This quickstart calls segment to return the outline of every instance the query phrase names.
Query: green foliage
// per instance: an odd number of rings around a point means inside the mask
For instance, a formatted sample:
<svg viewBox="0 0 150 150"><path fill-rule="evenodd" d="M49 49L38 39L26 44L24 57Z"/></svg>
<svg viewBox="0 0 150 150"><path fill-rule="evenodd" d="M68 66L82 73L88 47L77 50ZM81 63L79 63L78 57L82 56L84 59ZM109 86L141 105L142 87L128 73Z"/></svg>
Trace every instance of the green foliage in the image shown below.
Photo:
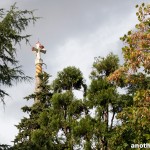
<svg viewBox="0 0 150 150"><path fill-rule="evenodd" d="M81 145L81 143L83 143L83 139L85 140L84 145L83 145L84 149L91 149L92 147L92 142L91 140L93 136L94 126L94 121L95 121L90 115L86 115L86 116L81 119L81 120L74 123L73 129L73 133L76 143L77 144Z"/></svg>
<svg viewBox="0 0 150 150"><path fill-rule="evenodd" d="M78 68L72 67L66 67L68 68L64 68L64 70L60 72L58 72L58 75L57 79L55 79L53 83L54 91L59 91L57 92L61 91L60 92L63 90L77 90L81 89L82 86L84 89L84 93L86 89L86 84L83 82L85 82L83 78L83 76L81 72Z"/></svg>
<svg viewBox="0 0 150 150"><path fill-rule="evenodd" d="M19 62L16 58L17 49L16 48L16 44L18 44L20 45L22 40L25 40L28 44L30 35L22 35L22 32L25 31L30 22L34 22L33 23L39 18L33 16L33 11L23 10L19 10L16 6L16 4L15 4L11 6L9 11L5 11L4 9L0 9L0 19L1 17L0 24L0 70L0 85L12 86L14 81L17 82L24 81L22 80L27 80L31 79L30 77L26 76L25 75L23 71L21 69L21 65L20 67ZM8 97L8 93L1 89L0 90L0 98L4 103L4 96L7 95Z"/></svg>
<svg viewBox="0 0 150 150"><path fill-rule="evenodd" d="M122 67L115 71L109 78L117 85L119 84L120 77L124 74L123 82L127 92L123 99L128 99L127 103L125 103L125 106L122 111L118 113L117 118L121 120L122 124L115 129L115 134L111 140L114 144L113 149L117 149L118 147L121 149L127 149L131 148L131 144L140 143L149 143L150 141L150 115L150 102L149 104L150 96L150 80L149 76L150 70L149 62L150 58L149 49L150 29L149 31L150 19L150 6L143 3L142 5L138 6L137 5L138 11L136 14L140 23L135 26L135 31L130 31L125 35L121 39L126 43L122 50L125 62Z"/></svg>
<svg viewBox="0 0 150 150"><path fill-rule="evenodd" d="M64 93L57 93L53 95L52 100L53 105L54 109L59 109L63 108L65 111L69 105L70 105L73 98L73 93L69 91L68 91Z"/></svg>
<svg viewBox="0 0 150 150"><path fill-rule="evenodd" d="M119 100L119 96L116 89L116 86L111 83L110 84L107 80L107 76L108 76L118 68L119 64L118 65L119 60L117 56L111 53L105 58L101 58L101 57L96 58L96 60L93 65L93 70L91 73L91 78L92 80L88 90L88 95L87 104L88 108L94 108L95 110L95 115L93 119L92 119L94 123L92 128L94 128L92 132L91 141L93 137L94 138L94 142L97 149L102 149L100 148L106 149L109 147L108 138L111 134L112 126L113 126L114 116L117 112L119 107L121 104ZM110 112L112 112L113 116L111 120L111 125L108 124L109 117Z"/></svg>
<svg viewBox="0 0 150 150"><path fill-rule="evenodd" d="M117 55L115 55L112 53L110 53L106 58L100 57L96 57L94 62L93 65L93 71L91 73L91 77L95 77L94 78L101 76L107 76L111 73L113 72L118 68L119 64L118 65L119 61L119 57L118 59Z"/></svg>
<svg viewBox="0 0 150 150"><path fill-rule="evenodd" d="M74 145L78 143L73 139L75 138L73 132L74 134L74 127L77 122L78 119L81 118L81 114L85 112L86 111L86 107L84 103L80 100L74 97L73 90L81 90L81 88L84 88L84 91L83 96L86 91L86 85L85 85L83 76L80 70L74 67L68 67L64 69L62 70L64 71L59 72L57 77L52 84L54 89L54 93L52 99L52 104L54 109L53 112L57 117L59 125L59 130L56 132L61 131L62 131L64 135L65 139L59 138L59 141L64 143L66 150L73 149Z"/></svg>
<svg viewBox="0 0 150 150"><path fill-rule="evenodd" d="M26 99L29 100L37 97L41 102L37 103L30 107L26 106L21 109L29 114L29 118L23 118L18 126L19 132L14 141L14 149L18 149L23 146L26 150L27 148L32 149L40 149L47 150L51 149L58 150L64 149L68 150L73 148L76 143L74 139L74 127L77 121L81 116L81 115L86 109L85 104L80 100L75 97L72 90L76 89L80 90L83 84L85 85L82 74L79 69L73 67L69 67L64 69L61 73L59 72L57 77L54 81L52 85L49 85L48 81L49 75L45 73L41 74L40 77L42 81L40 87L42 91L38 93L29 95ZM65 74L66 78L64 81L60 79L60 75ZM57 82L57 87L59 87L59 92L56 88L56 81L60 80L65 82ZM61 133L64 136L60 136ZM65 84L65 89L64 87Z"/></svg>
<svg viewBox="0 0 150 150"><path fill-rule="evenodd" d="M15 150L24 149L24 150L29 149L41 150L41 147L43 150L48 149L53 149L54 139L51 134L51 131L46 132L46 130L42 128L44 127L42 126L47 126L49 119L46 114L48 113L47 110L51 105L51 101L50 100L52 96L50 84L49 86L48 83L49 75L44 72L44 73L40 75L40 77L42 81L41 86L42 90L40 93L32 94L25 98L28 100L33 99L36 97L37 97L40 99L40 103L36 103L32 106L31 107L25 106L21 109L25 112L28 113L29 117L30 118L27 117L23 118L19 124L15 126L19 129L19 132L14 141L14 147L13 147ZM45 141L45 139L48 139L49 142Z"/></svg>

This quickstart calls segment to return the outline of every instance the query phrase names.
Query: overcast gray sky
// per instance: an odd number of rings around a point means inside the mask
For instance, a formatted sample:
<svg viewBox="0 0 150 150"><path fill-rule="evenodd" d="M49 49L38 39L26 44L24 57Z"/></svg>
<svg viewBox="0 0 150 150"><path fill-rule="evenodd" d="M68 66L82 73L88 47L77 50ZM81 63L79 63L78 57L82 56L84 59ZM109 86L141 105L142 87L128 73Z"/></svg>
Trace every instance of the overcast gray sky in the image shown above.
<svg viewBox="0 0 150 150"><path fill-rule="evenodd" d="M44 45L48 52L44 55L42 57L47 66L44 70L49 73L53 76L50 80L56 77L57 72L68 66L75 66L81 69L86 80L89 84L89 73L91 72L92 64L94 60L94 57L101 56L106 56L111 51L117 54L121 57L121 48L124 44L118 39L122 36L129 30L134 28L135 24L138 22L135 14L136 12L135 5L143 2L147 3L148 0L101 0L33 0L0 0L0 7L8 9L14 2L17 2L17 6L21 9L25 9L29 10L38 9L35 13L36 16L43 17L42 19L38 20L34 26L31 23L26 32L27 34L31 34L30 42L33 47L38 40ZM22 98L34 92L34 81L30 83L22 83L14 86L10 88L4 87L9 93L11 97L5 99L6 103L5 110L1 102L0 107L0 143L12 144L11 142L14 138L18 131L14 125L17 124L24 115L21 110L21 107L27 104L32 104L32 102L27 102ZM35 69L34 63L35 57L31 50L31 47L23 43L20 49L19 48L17 56L27 76L28 75L34 77Z"/></svg>

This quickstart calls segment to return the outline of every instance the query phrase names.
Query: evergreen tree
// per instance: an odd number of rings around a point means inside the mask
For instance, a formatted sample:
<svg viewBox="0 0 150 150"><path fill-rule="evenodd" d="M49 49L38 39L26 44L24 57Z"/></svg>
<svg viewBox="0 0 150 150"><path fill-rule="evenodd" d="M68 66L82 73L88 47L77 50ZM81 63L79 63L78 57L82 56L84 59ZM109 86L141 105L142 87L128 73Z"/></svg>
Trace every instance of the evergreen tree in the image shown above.
<svg viewBox="0 0 150 150"><path fill-rule="evenodd" d="M52 94L50 86L48 83L49 75L46 73L44 73L40 75L41 81L42 81L40 87L42 89L41 92L34 94L32 94L25 98L25 99L29 100L31 99L35 99L35 97L39 97L37 98L41 100L40 101L39 103L36 103L32 106L31 107L25 106L22 108L23 112L24 112L28 113L29 117L24 117L19 124L15 126L18 128L19 132L14 141L14 147L12 147L16 150L41 150L54 149L54 144L55 140L52 134L53 129L51 128L50 128L47 130L43 130L43 126L47 125L49 122L48 116L47 113L50 113L51 107L51 101Z"/></svg>
<svg viewBox="0 0 150 150"><path fill-rule="evenodd" d="M136 25L134 31L130 31L125 35L121 39L127 44L122 49L125 61L124 65L114 72L109 78L110 81L116 83L116 85L120 85L120 82L124 82L124 86L127 90L127 95L132 96L133 104L128 106L129 107L124 108L122 112L118 114L118 118L122 121L122 125L115 129L117 134L113 137L114 149L131 149L131 144L150 143L150 79L149 75L150 71L150 55L149 51L150 47L149 45L150 37L150 6L143 3L141 6L135 6L139 8L137 13L139 24Z"/></svg>
<svg viewBox="0 0 150 150"><path fill-rule="evenodd" d="M38 97L41 102L37 103L30 107L26 106L22 108L25 113L26 111L29 115L29 117L23 118L17 127L20 130L14 141L14 150L25 150L29 149L38 150L50 150L48 149L55 150L65 150L63 149L69 150L73 150L77 143L76 143L73 132L74 126L77 121L80 117L82 113L87 109L81 99L77 99L74 95L73 90L79 90L83 87L86 87L82 74L80 70L74 67L66 67L63 71L59 72L57 78L53 81L52 85L48 85L48 80L49 76L45 73L41 75L41 83L40 87L42 90L37 95L33 94L25 98L28 100L32 98Z"/></svg>
<svg viewBox="0 0 150 150"><path fill-rule="evenodd" d="M37 18L33 16L33 11L23 10L19 10L16 6L16 4L14 4L10 9L9 11L5 11L4 9L0 9L0 19L1 17L0 24L0 85L12 86L14 81L16 82L30 79L29 77L25 76L25 75L21 69L21 66L19 66L19 63L17 59L16 58L16 49L15 45L18 44L20 45L22 40L26 40L27 43L28 41L28 37L29 39L30 35L21 35L23 31L25 31L30 22L33 21L33 24L37 19ZM4 96L7 95L8 95L8 93L0 88L0 98L4 103Z"/></svg>
<svg viewBox="0 0 150 150"><path fill-rule="evenodd" d="M99 150L102 149L107 150L110 148L109 139L113 130L114 117L117 112L119 111L120 101L118 93L115 85L107 81L107 77L118 68L119 64L119 60L117 56L111 53L105 58L101 58L101 57L96 58L96 59L93 65L93 70L91 73L91 78L92 80L88 90L88 97L87 102L89 109L95 109L95 113L94 118L90 120L93 122L92 125L93 132L92 133L92 137L94 140L93 144L94 144L95 149ZM109 119L111 119L111 123L109 126ZM112 115L112 117L110 117L110 112Z"/></svg>
<svg viewBox="0 0 150 150"><path fill-rule="evenodd" d="M77 99L74 95L74 90L83 90L83 96L85 96L86 90L86 85L84 82L83 76L80 70L74 67L68 67L63 70L64 71L59 72L57 78L54 80L53 85L54 91L56 91L53 96L52 98L52 102L54 110L54 113L56 117L58 120L58 127L57 134L59 131L63 133L62 134L63 139L61 140L64 144L64 148L62 149L68 150L72 150L76 147L78 143L77 143L74 135L74 129L78 121L81 117L81 116L86 110L85 103L84 105L83 100L79 99Z"/></svg>

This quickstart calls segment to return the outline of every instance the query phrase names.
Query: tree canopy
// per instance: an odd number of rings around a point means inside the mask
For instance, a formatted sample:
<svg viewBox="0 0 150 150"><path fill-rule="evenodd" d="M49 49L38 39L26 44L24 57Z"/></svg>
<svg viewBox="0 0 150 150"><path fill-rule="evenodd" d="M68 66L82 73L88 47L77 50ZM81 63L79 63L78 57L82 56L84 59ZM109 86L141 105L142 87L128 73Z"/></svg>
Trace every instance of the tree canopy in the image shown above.
<svg viewBox="0 0 150 150"><path fill-rule="evenodd" d="M125 43L125 47L122 48L122 50L125 62L122 66L109 76L109 80L119 86L122 81L124 86L128 91L126 95L132 97L132 103L123 109L123 111L119 113L117 117L122 121L122 125L116 128L116 133L118 130L118 134L116 134L115 141L114 143L120 148L121 147L125 149L131 148L131 144L136 143L150 143L150 79L149 75L150 71L150 51L149 53L150 47L149 43L150 41L150 5L146 5L146 7L144 3L140 6L137 5L138 11L136 14L140 23L135 26L135 30L130 31L121 38Z"/></svg>

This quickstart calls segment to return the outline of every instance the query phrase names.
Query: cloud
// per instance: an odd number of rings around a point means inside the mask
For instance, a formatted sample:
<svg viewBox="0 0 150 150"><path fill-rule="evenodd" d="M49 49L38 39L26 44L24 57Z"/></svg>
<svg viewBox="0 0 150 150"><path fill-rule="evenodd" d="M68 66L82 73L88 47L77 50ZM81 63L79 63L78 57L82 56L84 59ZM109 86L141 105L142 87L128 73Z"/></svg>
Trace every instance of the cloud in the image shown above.
<svg viewBox="0 0 150 150"><path fill-rule="evenodd" d="M121 22L119 25L116 21L116 23L111 23L110 26L101 25L98 29L94 32L89 33L85 38L85 36L81 36L77 38L71 38L67 39L64 43L60 45L56 48L54 53L51 55L53 55L50 59L51 53L48 52L47 57L43 60L47 63L45 64L50 64L50 66L48 66L48 71L54 73L53 71L53 67L51 66L55 66L55 73L60 70L61 70L65 67L70 66L76 66L80 68L83 72L86 79L86 80L90 80L88 78L91 71L94 58L98 56L104 57L109 54L107 53L113 52L116 54L120 54L121 56L121 50L122 42L118 39L125 33L130 29L134 27L134 25L128 25L128 22L132 22L136 23L136 19L134 19L134 15L132 15L125 19L129 20L125 22Z"/></svg>
<svg viewBox="0 0 150 150"><path fill-rule="evenodd" d="M10 88L5 88L5 90L9 93L11 97L6 97L5 101L6 103L6 105L4 107L1 102L0 105L0 122L1 122L0 126L1 130L0 135L0 144L13 144L10 142L14 140L14 136L16 135L18 131L15 125L17 125L23 117L23 116L27 116L27 114L24 114L21 110L22 107L26 105L30 106L31 105L33 104L33 101L27 101L23 99L26 96L32 93L34 89L34 87L32 84L28 84L22 83L24 84L19 84Z"/></svg>

